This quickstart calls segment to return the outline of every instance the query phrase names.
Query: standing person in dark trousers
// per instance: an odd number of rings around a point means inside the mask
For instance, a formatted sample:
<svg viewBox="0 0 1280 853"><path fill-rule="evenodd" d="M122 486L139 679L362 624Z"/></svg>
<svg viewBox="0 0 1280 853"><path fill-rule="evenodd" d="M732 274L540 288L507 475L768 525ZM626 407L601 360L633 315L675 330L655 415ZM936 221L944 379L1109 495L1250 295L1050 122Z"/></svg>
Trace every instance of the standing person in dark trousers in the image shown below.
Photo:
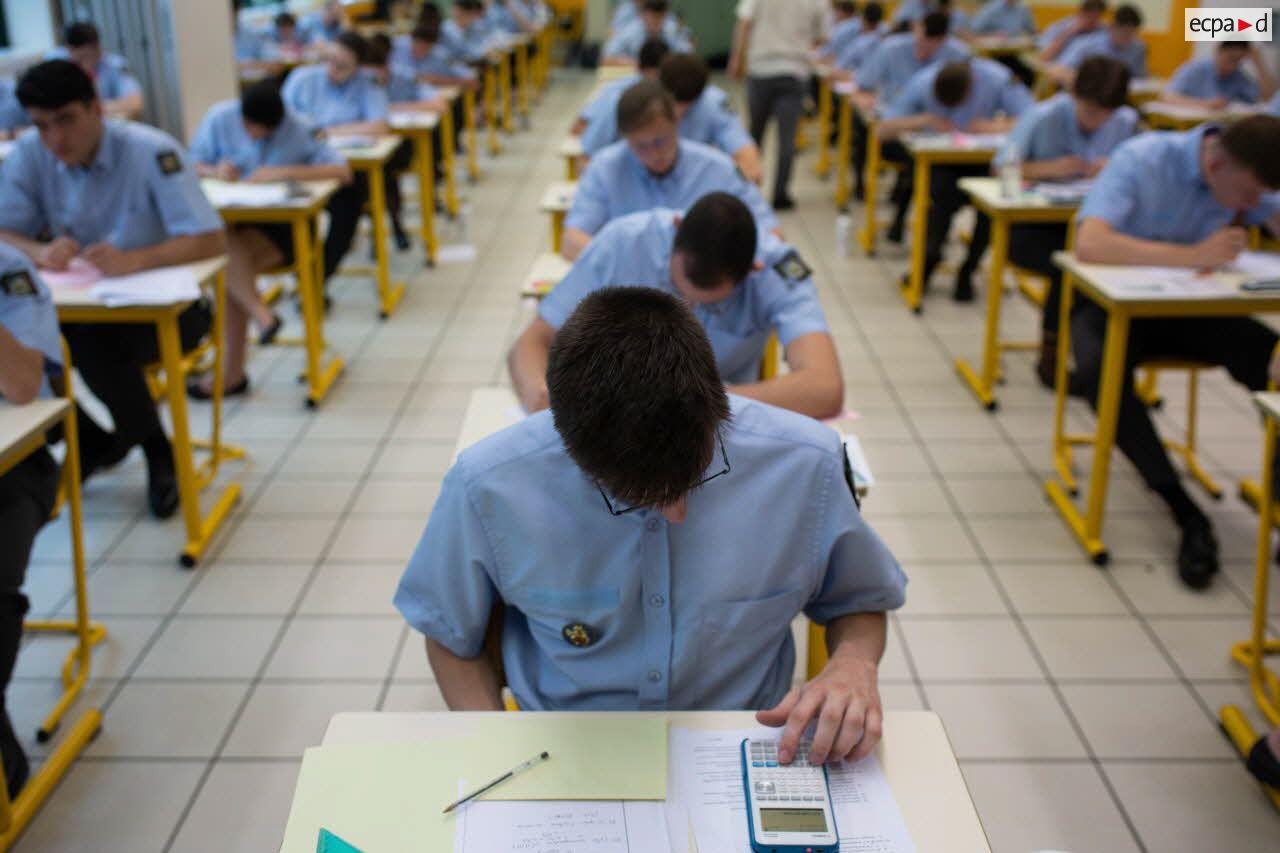
<svg viewBox="0 0 1280 853"><path fill-rule="evenodd" d="M746 75L751 134L757 146L762 147L763 134L770 119L776 118L778 126L778 159L771 204L777 210L788 210L795 206L789 191L797 127L803 107L807 82L811 74L809 51L827 39L826 5L820 0L739 0L729 73L738 79Z"/></svg>

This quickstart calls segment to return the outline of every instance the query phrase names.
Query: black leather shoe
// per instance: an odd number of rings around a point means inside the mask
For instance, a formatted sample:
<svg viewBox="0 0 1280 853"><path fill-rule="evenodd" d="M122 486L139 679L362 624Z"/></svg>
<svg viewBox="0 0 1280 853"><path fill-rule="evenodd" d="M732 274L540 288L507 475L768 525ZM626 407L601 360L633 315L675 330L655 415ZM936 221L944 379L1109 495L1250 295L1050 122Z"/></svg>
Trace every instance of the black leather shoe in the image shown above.
<svg viewBox="0 0 1280 853"><path fill-rule="evenodd" d="M1271 751L1267 736L1262 736L1251 749L1246 762L1247 769L1258 781L1280 791L1280 759Z"/></svg>
<svg viewBox="0 0 1280 853"><path fill-rule="evenodd" d="M795 208L795 202L793 198L789 196L776 196L772 202L772 208L776 211L788 211Z"/></svg>
<svg viewBox="0 0 1280 853"><path fill-rule="evenodd" d="M904 231L905 223L899 219L895 219L891 224L885 235L887 241L897 244L902 244L904 237Z"/></svg>
<svg viewBox="0 0 1280 853"><path fill-rule="evenodd" d="M263 346L272 345L278 336L283 324L282 318L273 312L273 319L272 323L260 332L258 341L259 345Z"/></svg>
<svg viewBox="0 0 1280 853"><path fill-rule="evenodd" d="M193 382L187 385L187 394L190 399L201 401L207 401L212 399L212 393L201 384L197 382ZM223 392L224 398L244 395L248 393L250 385L247 375L239 382L226 388Z"/></svg>
<svg viewBox="0 0 1280 853"><path fill-rule="evenodd" d="M1218 545L1211 526L1206 518L1186 523L1183 529L1177 560L1179 577L1189 588L1197 590L1207 588L1213 577L1219 570Z"/></svg>
<svg viewBox="0 0 1280 853"><path fill-rule="evenodd" d="M398 221L392 220L393 232L393 238L397 249L402 252L407 251L410 247L410 239L403 227Z"/></svg>
<svg viewBox="0 0 1280 853"><path fill-rule="evenodd" d="M169 518L176 512L179 502L179 495L175 473L171 470L152 472L149 477L148 486L148 500L150 509L154 517L161 520Z"/></svg>
<svg viewBox="0 0 1280 853"><path fill-rule="evenodd" d="M956 278L953 293L953 301L960 303L968 303L974 301L975 293L972 282L972 270L962 267L958 272Z"/></svg>

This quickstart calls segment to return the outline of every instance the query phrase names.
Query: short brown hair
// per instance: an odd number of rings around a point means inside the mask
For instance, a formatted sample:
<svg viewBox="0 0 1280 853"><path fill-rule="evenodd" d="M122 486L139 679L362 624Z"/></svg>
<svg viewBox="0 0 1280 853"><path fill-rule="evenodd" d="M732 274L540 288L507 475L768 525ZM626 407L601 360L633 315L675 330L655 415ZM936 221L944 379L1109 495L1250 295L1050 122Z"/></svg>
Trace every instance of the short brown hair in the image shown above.
<svg viewBox="0 0 1280 853"><path fill-rule="evenodd" d="M716 451L718 431L730 415L728 400L706 332L687 306L664 291L642 287L607 287L587 295L556 334L549 352L547 375L550 405L555 426L572 461L614 499L633 507L658 507L676 503L703 479Z"/></svg>
<svg viewBox="0 0 1280 853"><path fill-rule="evenodd" d="M1079 99L1093 103L1103 108L1113 110L1123 106L1127 101L1131 73L1127 65L1115 59L1100 55L1087 57L1080 65L1072 86L1072 93Z"/></svg>
<svg viewBox="0 0 1280 853"><path fill-rule="evenodd" d="M659 78L663 86L670 92L677 103L692 103L700 97L707 86L709 75L707 64L700 56L690 53L675 53L667 56L660 65Z"/></svg>
<svg viewBox="0 0 1280 853"><path fill-rule="evenodd" d="M1220 142L1230 159L1253 172L1257 179L1272 191L1280 189L1280 159L1275 155L1280 148L1280 117L1263 114L1240 118L1223 129L1220 135Z"/></svg>
<svg viewBox="0 0 1280 853"><path fill-rule="evenodd" d="M968 96L972 81L972 70L968 61L955 61L947 63L940 67L934 81L934 95L941 105L948 108L958 107Z"/></svg>
<svg viewBox="0 0 1280 853"><path fill-rule="evenodd" d="M675 123L675 105L671 94L657 81L643 80L631 86L625 91L619 101L616 112L618 132L623 136L648 127L655 119L663 117Z"/></svg>

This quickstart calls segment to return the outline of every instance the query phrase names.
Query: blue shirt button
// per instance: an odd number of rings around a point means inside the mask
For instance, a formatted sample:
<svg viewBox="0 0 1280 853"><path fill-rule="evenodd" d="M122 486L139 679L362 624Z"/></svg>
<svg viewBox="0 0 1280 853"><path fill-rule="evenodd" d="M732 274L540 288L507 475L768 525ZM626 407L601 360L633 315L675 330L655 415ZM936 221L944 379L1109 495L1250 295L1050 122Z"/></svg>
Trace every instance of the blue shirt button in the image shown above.
<svg viewBox="0 0 1280 853"><path fill-rule="evenodd" d="M650 604L655 607L662 607L665 603L665 599L663 595L659 594L653 594L650 599Z"/></svg>
<svg viewBox="0 0 1280 853"><path fill-rule="evenodd" d="M652 670L648 672L647 677L650 682L655 683L661 681L662 677L662 673L656 670Z"/></svg>
<svg viewBox="0 0 1280 853"><path fill-rule="evenodd" d="M651 532L655 532L659 529L660 523L657 518L652 518L647 521L646 526L647 530Z"/></svg>

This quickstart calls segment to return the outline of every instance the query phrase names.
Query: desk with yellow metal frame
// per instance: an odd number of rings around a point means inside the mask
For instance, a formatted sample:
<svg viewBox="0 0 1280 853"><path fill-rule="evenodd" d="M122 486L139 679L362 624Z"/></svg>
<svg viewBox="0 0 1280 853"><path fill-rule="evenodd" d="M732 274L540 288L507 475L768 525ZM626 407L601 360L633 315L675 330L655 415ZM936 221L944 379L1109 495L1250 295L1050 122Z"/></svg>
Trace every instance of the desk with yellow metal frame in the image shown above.
<svg viewBox="0 0 1280 853"><path fill-rule="evenodd" d="M1003 136L993 135L955 137L950 134L908 134L900 140L912 157L914 168L910 265L907 285L902 294L907 306L917 314L922 312L925 282L924 274L927 228L927 214L930 203L932 167L936 165L989 164L1003 140ZM867 198L872 197L872 188L867 186Z"/></svg>
<svg viewBox="0 0 1280 853"><path fill-rule="evenodd" d="M834 104L837 138L835 154L836 179L834 191L834 201L837 208L843 210L847 203L852 190L851 174L852 166L854 128L854 106L853 95L856 85L851 81L839 81L831 84L832 97Z"/></svg>
<svg viewBox="0 0 1280 853"><path fill-rule="evenodd" d="M521 33L514 36L511 43L511 49L514 54L516 90L515 95L515 108L517 113L527 125L530 112L530 105L532 97L532 74L530 54L533 43L533 37L527 34Z"/></svg>
<svg viewBox="0 0 1280 853"><path fill-rule="evenodd" d="M340 185L336 180L302 182L305 195L268 206L218 205L219 215L228 226L242 225L285 224L291 228L294 261L289 269L297 277L297 290L304 326L303 346L306 352L306 363L303 376L308 386L306 405L312 409L322 401L344 367L344 359L334 354L325 363L326 345L323 327L323 256L319 246L320 216ZM207 192L213 181L201 181Z"/></svg>
<svg viewBox="0 0 1280 853"><path fill-rule="evenodd" d="M579 176L581 159L585 154L582 142L580 137L571 135L565 137L557 148L557 155L565 162L565 180L572 182L577 180Z"/></svg>
<svg viewBox="0 0 1280 853"><path fill-rule="evenodd" d="M1253 314L1280 311L1280 294L1241 290L1244 274L1219 271L1205 277L1194 291L1153 281L1150 287L1134 281L1144 274L1129 267L1080 263L1071 253L1061 252L1054 254L1054 260L1064 271L1058 344L1054 427L1053 460L1056 476L1044 483L1047 495L1081 546L1097 565L1105 565L1110 558L1102 533L1112 451L1114 447L1121 392L1124 386L1129 330L1132 320L1146 318L1247 316ZM1098 395L1096 429L1092 436L1067 435L1063 428L1067 394L1067 367L1070 356L1070 309L1077 290L1105 310L1108 316ZM1085 511L1081 512L1070 497L1078 491L1071 467L1071 446L1083 444L1093 445L1093 453ZM1187 440L1181 445L1166 442L1166 446L1180 453L1192 476L1211 493L1221 492L1199 465L1194 452L1194 430L1189 422ZM1194 407L1194 384L1188 399ZM1199 365L1184 363L1175 366L1193 368Z"/></svg>
<svg viewBox="0 0 1280 853"><path fill-rule="evenodd" d="M1019 57L1036 49L1036 39L1032 36L1021 35L1011 36L1003 34L981 35L969 40L968 45L974 56L988 58Z"/></svg>
<svg viewBox="0 0 1280 853"><path fill-rule="evenodd" d="M830 139L834 117L833 76L834 70L832 65L824 64L817 66L815 74L818 84L817 107L817 156L814 168L815 174L822 179L829 175L831 164L831 152Z"/></svg>
<svg viewBox="0 0 1280 853"><path fill-rule="evenodd" d="M959 180L959 187L966 192L975 208L990 218L992 229L989 284L987 290L987 308L981 371L976 370L967 359L957 359L955 364L958 374L987 410L994 411L999 407L994 388L1001 376L1000 355L1009 350L1035 350L1037 343L1008 341L1000 339L1000 324L1005 272L1008 266L1009 239L1011 226L1040 223L1070 223L1080 201L1054 203L1038 193L1026 191L1013 198L1005 198L1001 193L999 179L982 177L970 177ZM1036 301L1033 294L1027 296Z"/></svg>
<svg viewBox="0 0 1280 853"><path fill-rule="evenodd" d="M578 184L571 182L554 182L545 191L540 202L540 210L550 216L552 251L559 253L562 243L564 221L569 211L572 207Z"/></svg>
<svg viewBox="0 0 1280 853"><path fill-rule="evenodd" d="M78 443L74 405L68 390L67 398L40 400L19 407L0 401L0 476L46 445L46 432L61 423L67 455L62 467L60 492L69 510L69 526L76 611L74 620L27 621L24 631L70 633L77 640L61 670L63 693L36 734L41 743L49 742L89 678L93 645L106 637L105 627L89 621L86 591ZM0 779L0 852L10 848L101 727L102 715L98 708L90 708L81 713L63 741L50 754L14 800ZM70 364L67 360L67 379L70 383Z"/></svg>
<svg viewBox="0 0 1280 853"><path fill-rule="evenodd" d="M384 167L401 143L397 135L371 138L368 145L344 146L342 138L334 137L332 141L340 154L345 158L352 169L365 174L369 189L369 209L372 226L376 266L372 268L356 266L344 267L347 272L374 274L379 296L379 315L383 320L391 316L404 294L405 286L403 282L392 283L391 278L386 219L387 213L386 189Z"/></svg>
<svg viewBox="0 0 1280 853"><path fill-rule="evenodd" d="M200 492L215 481L223 461L245 458L243 449L222 443L223 321L225 314L225 255L175 268L188 270L201 285L213 291L213 317L209 337L213 361L212 428L209 442L192 439L187 406L186 378L193 368L183 354L177 317L191 305L190 301L115 307L106 306L86 288L54 288L52 292L60 323L98 324L141 323L155 326L160 360L157 367L164 372L163 397L168 403L173 430L172 441L180 508L187 538L179 558L182 566L194 567L241 494L241 484L233 481L221 489L208 513L202 514ZM197 466L193 452L197 448L208 452L208 458Z"/></svg>
<svg viewBox="0 0 1280 853"><path fill-rule="evenodd" d="M1191 129L1207 122L1224 122L1254 114L1262 110L1261 105L1231 104L1221 110L1152 100L1141 104L1140 110L1145 121L1152 129L1182 131Z"/></svg>
<svg viewBox="0 0 1280 853"><path fill-rule="evenodd" d="M1270 579L1273 569L1272 533L1276 506L1275 483L1272 475L1275 458L1276 441L1280 438L1280 394L1273 391L1254 394L1254 401L1264 417L1263 461L1258 490L1259 523L1255 559L1255 579L1252 616L1249 639L1232 645L1230 652L1231 658L1245 668L1249 676L1250 689L1258 710L1270 727L1280 726L1280 680L1266 664L1266 657L1280 654L1280 639L1268 638L1268 611ZM1244 711L1238 705L1226 705L1219 710L1222 727L1242 755L1247 757L1258 736ZM1280 790L1263 788L1275 807L1280 809Z"/></svg>
<svg viewBox="0 0 1280 853"><path fill-rule="evenodd" d="M456 183L456 130L453 109L456 103L463 98L463 89L451 86L437 87L437 95L447 106L441 113L436 114L440 129L441 163L445 186L445 209L450 217L457 216L460 206ZM393 129L400 133L400 128L396 127L398 113L393 113L390 119ZM417 120L405 118L398 121L412 126ZM434 171L431 179L434 184Z"/></svg>
<svg viewBox="0 0 1280 853"><path fill-rule="evenodd" d="M566 276L573 264L558 253L546 252L537 257L521 284L520 297L541 300Z"/></svg>
<svg viewBox="0 0 1280 853"><path fill-rule="evenodd" d="M413 149L413 169L417 178L420 214L420 231L428 266L435 266L439 246L435 223L434 133L441 124L440 116L434 112L416 111L398 111L389 115L389 124L394 134L410 141Z"/></svg>

